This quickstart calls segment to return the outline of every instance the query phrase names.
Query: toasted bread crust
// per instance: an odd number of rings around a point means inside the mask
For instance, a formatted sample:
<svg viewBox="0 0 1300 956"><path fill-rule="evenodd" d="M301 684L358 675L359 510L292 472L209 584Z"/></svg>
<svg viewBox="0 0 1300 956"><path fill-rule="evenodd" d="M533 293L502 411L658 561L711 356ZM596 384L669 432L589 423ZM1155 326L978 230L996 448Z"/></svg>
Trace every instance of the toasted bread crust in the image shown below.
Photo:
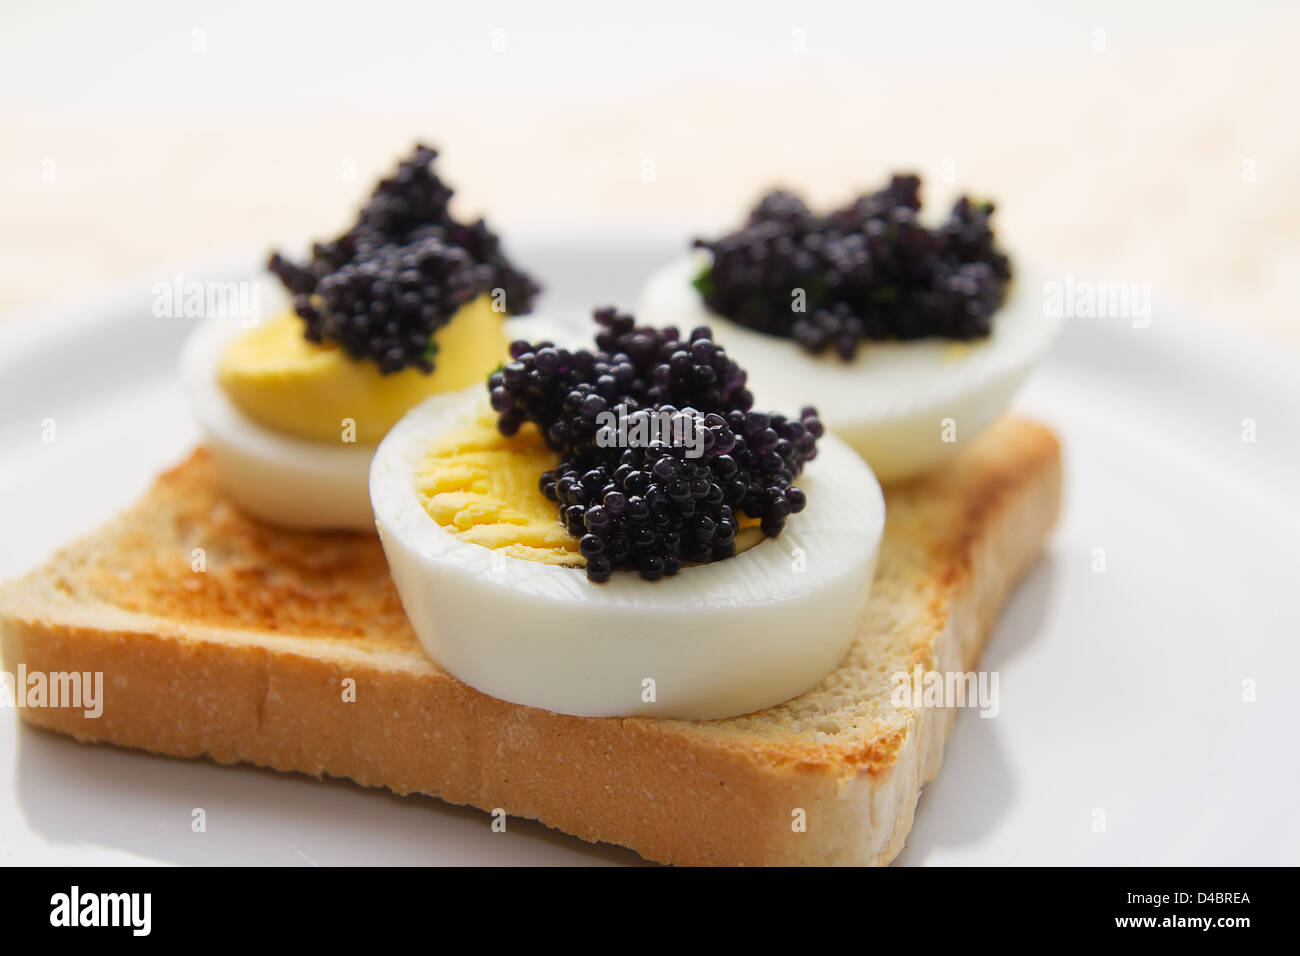
<svg viewBox="0 0 1300 956"><path fill-rule="evenodd" d="M1038 554L1060 508L1060 445L1048 428L1004 418L939 473L886 489L888 519L866 624L844 662L817 687L787 704L754 714L711 722L571 717L498 701L455 680L424 657L404 617L377 539L368 535L295 533L266 528L223 500L204 450L162 476L141 503L27 576L0 588L0 647L7 670L104 672L103 716L91 720L75 709L23 709L24 719L86 740L330 776L539 820L586 840L624 844L652 860L685 864L887 863L902 849L921 785L936 775L954 710L892 706L890 675L901 670L970 671L1008 591ZM806 833L791 828L797 808L806 815ZM343 699L347 678L356 682L355 702Z"/></svg>

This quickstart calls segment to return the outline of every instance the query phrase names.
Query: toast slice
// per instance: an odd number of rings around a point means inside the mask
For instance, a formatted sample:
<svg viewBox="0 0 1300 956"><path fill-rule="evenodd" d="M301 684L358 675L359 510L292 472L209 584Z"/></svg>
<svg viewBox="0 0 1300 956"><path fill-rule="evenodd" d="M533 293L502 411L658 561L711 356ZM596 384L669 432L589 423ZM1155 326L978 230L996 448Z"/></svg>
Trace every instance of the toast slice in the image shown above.
<svg viewBox="0 0 1300 956"><path fill-rule="evenodd" d="M955 709L891 703L891 674L913 670L970 671L1008 591L1038 555L1058 514L1061 491L1060 448L1053 433L1039 424L1005 417L938 473L887 489L887 523L867 620L845 660L816 687L795 700L755 714L710 722L565 716L489 698L447 675L423 655L404 616L376 536L292 533L260 525L223 500L203 449L163 476L136 506L25 577L0 587L0 649L7 672L103 672L103 712L96 719L75 708L22 709L26 721L76 736L166 754L330 776L534 819L582 838L625 845L651 860L681 864L884 864L901 852L922 785L936 776ZM345 679L355 680L355 701L345 700Z"/></svg>

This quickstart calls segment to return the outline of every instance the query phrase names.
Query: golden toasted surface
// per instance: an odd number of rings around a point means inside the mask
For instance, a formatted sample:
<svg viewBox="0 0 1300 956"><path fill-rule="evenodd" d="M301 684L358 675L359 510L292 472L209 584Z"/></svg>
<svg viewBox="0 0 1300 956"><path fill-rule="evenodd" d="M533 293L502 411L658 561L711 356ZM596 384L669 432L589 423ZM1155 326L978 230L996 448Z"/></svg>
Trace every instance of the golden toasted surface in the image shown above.
<svg viewBox="0 0 1300 956"><path fill-rule="evenodd" d="M104 604L164 619L354 643L374 651L418 651L390 578L382 549L375 534L292 532L266 526L245 515L221 495L208 452L199 448L189 459L161 476L147 497L129 512L61 554L48 568L52 585L75 601Z"/></svg>
<svg viewBox="0 0 1300 956"><path fill-rule="evenodd" d="M971 670L1007 593L1041 550L1061 504L1060 448L1051 430L1031 422L1004 418L939 473L886 489L886 527L866 620L846 659L816 687L792 701L758 713L711 722L569 717L498 701L461 684L424 657L406 621L376 536L287 532L262 526L223 499L203 450L161 477L139 504L22 579L0 586L0 646L7 669L104 671L110 688L101 720L86 719L76 710L24 709L23 719L75 735L180 756L199 756L332 776L535 818L580 837L629 845L651 859L683 863L886 863L902 848L921 783L936 775L953 710L893 705L891 675L919 664L927 670ZM792 837L791 807L807 811L808 831ZM356 702L340 704L340 680L356 681Z"/></svg>

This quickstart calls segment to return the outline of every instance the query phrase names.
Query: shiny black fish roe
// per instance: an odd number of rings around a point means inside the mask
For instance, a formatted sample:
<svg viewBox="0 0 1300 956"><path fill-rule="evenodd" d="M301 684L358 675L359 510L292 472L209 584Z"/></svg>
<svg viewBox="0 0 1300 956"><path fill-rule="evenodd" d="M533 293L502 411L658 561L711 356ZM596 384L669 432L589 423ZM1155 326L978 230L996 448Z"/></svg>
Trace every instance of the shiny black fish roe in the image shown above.
<svg viewBox="0 0 1300 956"><path fill-rule="evenodd" d="M482 219L468 225L454 220L447 205L453 194L431 168L437 152L418 144L411 156L400 163L395 173L379 182L351 228L331 241L315 244L307 264L294 263L277 252L270 257L268 268L294 297L295 312L306 321L305 337L312 342L336 341L354 359L374 361L385 375L412 366L428 373L434 368L434 333L450 320L460 306L481 293L502 289L506 311L514 315L530 311L539 286L504 255L499 240Z"/></svg>
<svg viewBox="0 0 1300 956"><path fill-rule="evenodd" d="M708 308L758 332L793 339L810 352L821 353L831 349L849 361L864 340L909 339L935 336L967 341L989 335L993 313L1001 306L1011 274L1009 259L997 249L989 221L994 205L958 199L945 223L932 231L918 223L920 179L914 175L894 175L887 186L826 215L814 215L797 195L779 190L763 196L742 228L715 240L696 239L694 245L712 252L712 262L694 282Z"/></svg>
<svg viewBox="0 0 1300 956"><path fill-rule="evenodd" d="M805 508L805 494L792 483L815 454L823 426L811 406L794 418L752 411L753 396L746 387L746 374L702 326L683 339L676 328L656 329L635 326L633 318L609 308L596 311L596 350L568 351L549 342L512 342L509 362L488 378L490 398L502 434L513 435L527 420L535 423L561 461L538 478L540 491L559 506L561 523L579 542L590 581L607 581L615 569L636 570L649 581L676 574L684 562L708 562L733 556L740 514L759 520L764 535L778 536L788 516ZM647 443L611 442L610 421L629 423L623 435L658 434ZM657 434L648 428L651 416L662 424ZM672 436L693 436L691 441L673 440Z"/></svg>

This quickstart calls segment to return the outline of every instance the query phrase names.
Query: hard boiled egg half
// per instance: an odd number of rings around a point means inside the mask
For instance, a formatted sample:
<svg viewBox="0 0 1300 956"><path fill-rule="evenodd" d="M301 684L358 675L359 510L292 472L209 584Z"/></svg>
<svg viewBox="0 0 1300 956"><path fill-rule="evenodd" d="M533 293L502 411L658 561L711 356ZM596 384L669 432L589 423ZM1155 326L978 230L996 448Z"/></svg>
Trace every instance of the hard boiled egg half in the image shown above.
<svg viewBox="0 0 1300 956"><path fill-rule="evenodd" d="M709 264L708 252L683 257L652 275L644 287L637 311L640 320L656 326L710 326L734 358L747 369L758 404L779 407L801 403L814 404L826 425L868 461L881 481L900 480L933 468L961 450L1005 408L1061 329L1062 322L1045 314L1037 291L1043 286L1032 278L1017 277L1008 287L1006 300L993 318L991 335L966 343L936 338L864 343L849 362L833 354L812 355L791 339L766 335L708 310L692 282Z"/></svg>
<svg viewBox="0 0 1300 956"><path fill-rule="evenodd" d="M493 309L488 295L465 303L434 335L439 360L430 375L413 368L383 376L373 362L353 360L336 344L307 342L301 319L290 311L250 328L235 318L209 317L189 337L181 356L181 380L226 494L245 511L266 522L294 529L374 530L368 487L369 464L380 439L407 410L429 396L479 383L505 358L508 340L538 326L534 318L508 318Z"/></svg>
<svg viewBox="0 0 1300 956"><path fill-rule="evenodd" d="M604 584L588 581L577 545L558 520L557 508L537 487L540 472L555 466L555 457L531 422L509 437L500 435L483 386L432 397L407 414L381 442L371 465L370 488L375 520L403 606L425 651L448 672L482 692L512 702L579 716L650 716L690 719L718 718L763 709L802 694L834 668L853 641L865 609L884 521L884 500L871 470L842 442L825 435L799 480L808 502L776 538L755 534L741 553L650 582L631 571L616 571Z"/></svg>

